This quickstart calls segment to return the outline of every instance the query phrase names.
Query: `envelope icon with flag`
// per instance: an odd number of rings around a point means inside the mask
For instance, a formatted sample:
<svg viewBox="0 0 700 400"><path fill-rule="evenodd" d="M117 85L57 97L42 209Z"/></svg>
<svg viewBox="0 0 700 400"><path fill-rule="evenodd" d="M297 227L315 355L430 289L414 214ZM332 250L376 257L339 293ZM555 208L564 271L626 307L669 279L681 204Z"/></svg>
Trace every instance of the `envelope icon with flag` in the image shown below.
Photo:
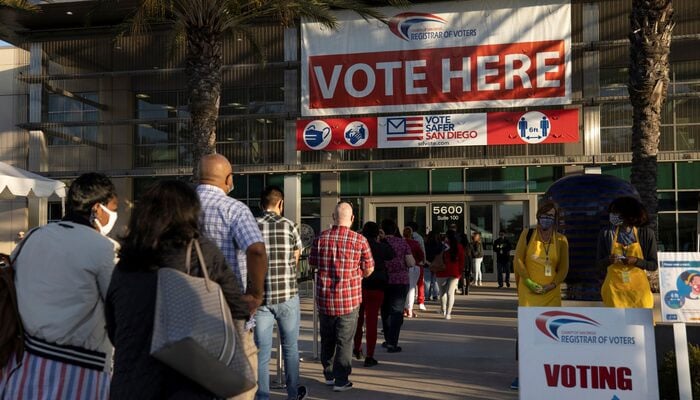
<svg viewBox="0 0 700 400"><path fill-rule="evenodd" d="M387 118L387 134L406 134L406 118Z"/></svg>

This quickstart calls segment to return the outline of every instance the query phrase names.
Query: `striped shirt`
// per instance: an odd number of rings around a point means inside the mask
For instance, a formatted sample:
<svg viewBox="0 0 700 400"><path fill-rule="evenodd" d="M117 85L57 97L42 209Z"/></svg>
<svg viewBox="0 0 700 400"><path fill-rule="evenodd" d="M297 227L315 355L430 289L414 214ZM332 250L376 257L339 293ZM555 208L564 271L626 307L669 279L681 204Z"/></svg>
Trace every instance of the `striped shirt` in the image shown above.
<svg viewBox="0 0 700 400"><path fill-rule="evenodd" d="M296 267L295 250L301 251L302 243L298 229L292 221L273 212L267 211L257 219L265 244L268 257L268 271L265 279L263 305L272 305L285 302L297 294Z"/></svg>
<svg viewBox="0 0 700 400"><path fill-rule="evenodd" d="M254 243L263 243L263 239L255 218L249 208L243 203L226 195L220 188L211 185L201 184L196 189L202 205L201 225L204 233L208 238L215 242L224 255L228 263L239 280L242 289L245 293L247 284L246 249Z"/></svg>
<svg viewBox="0 0 700 400"><path fill-rule="evenodd" d="M374 268L374 263L369 244L363 236L343 226L333 226L332 228L323 232L315 241L309 257L309 264L318 267L316 286L316 296L319 312L325 315L334 316L347 315L360 305L362 295L361 284L364 272L371 273Z"/></svg>

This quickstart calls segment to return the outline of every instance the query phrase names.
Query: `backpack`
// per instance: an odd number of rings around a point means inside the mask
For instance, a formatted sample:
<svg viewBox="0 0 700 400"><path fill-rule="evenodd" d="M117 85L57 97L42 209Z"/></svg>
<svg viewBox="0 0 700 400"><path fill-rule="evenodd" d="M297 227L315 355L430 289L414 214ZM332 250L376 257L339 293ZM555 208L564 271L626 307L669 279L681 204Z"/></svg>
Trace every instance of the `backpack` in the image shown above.
<svg viewBox="0 0 700 400"><path fill-rule="evenodd" d="M4 368L9 362L14 353L17 363L21 361L24 351L24 332L18 309L17 297L15 283L15 269L13 265L13 261L7 254L0 254L0 258L4 261L5 265L0 267L0 368ZM15 256L16 260L28 238L36 229L29 232L20 244Z"/></svg>

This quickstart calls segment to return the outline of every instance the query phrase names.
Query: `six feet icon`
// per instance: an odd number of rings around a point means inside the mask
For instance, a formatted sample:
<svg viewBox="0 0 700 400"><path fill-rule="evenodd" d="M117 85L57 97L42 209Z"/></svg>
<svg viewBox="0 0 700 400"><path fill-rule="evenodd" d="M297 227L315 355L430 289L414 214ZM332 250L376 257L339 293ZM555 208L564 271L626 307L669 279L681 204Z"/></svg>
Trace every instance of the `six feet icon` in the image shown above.
<svg viewBox="0 0 700 400"><path fill-rule="evenodd" d="M517 123L517 130L519 138L526 143L531 144L536 144L545 141L552 131L552 126L549 118L545 114L535 111L524 113Z"/></svg>
<svg viewBox="0 0 700 400"><path fill-rule="evenodd" d="M307 124L304 130L304 142L310 149L317 150L324 149L330 143L332 136L330 126L325 122L321 120L314 120Z"/></svg>

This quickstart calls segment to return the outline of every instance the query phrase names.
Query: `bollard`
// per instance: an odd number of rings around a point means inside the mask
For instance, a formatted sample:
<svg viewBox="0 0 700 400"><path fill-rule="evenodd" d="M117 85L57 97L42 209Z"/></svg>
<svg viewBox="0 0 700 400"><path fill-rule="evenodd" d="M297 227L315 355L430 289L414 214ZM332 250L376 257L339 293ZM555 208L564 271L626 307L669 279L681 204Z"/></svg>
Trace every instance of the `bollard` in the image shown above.
<svg viewBox="0 0 700 400"><path fill-rule="evenodd" d="M279 333L279 330L277 326L275 326L275 330L277 333L277 341L278 345L277 348L277 378L276 382L272 387L275 389L282 389L286 388L286 381L283 373L282 362L282 352L281 337Z"/></svg>
<svg viewBox="0 0 700 400"><path fill-rule="evenodd" d="M317 273L314 268L313 275L312 283L313 315L313 356L314 360L319 360L319 344L318 325L319 325L317 308L316 297L316 291L315 289L316 285Z"/></svg>

